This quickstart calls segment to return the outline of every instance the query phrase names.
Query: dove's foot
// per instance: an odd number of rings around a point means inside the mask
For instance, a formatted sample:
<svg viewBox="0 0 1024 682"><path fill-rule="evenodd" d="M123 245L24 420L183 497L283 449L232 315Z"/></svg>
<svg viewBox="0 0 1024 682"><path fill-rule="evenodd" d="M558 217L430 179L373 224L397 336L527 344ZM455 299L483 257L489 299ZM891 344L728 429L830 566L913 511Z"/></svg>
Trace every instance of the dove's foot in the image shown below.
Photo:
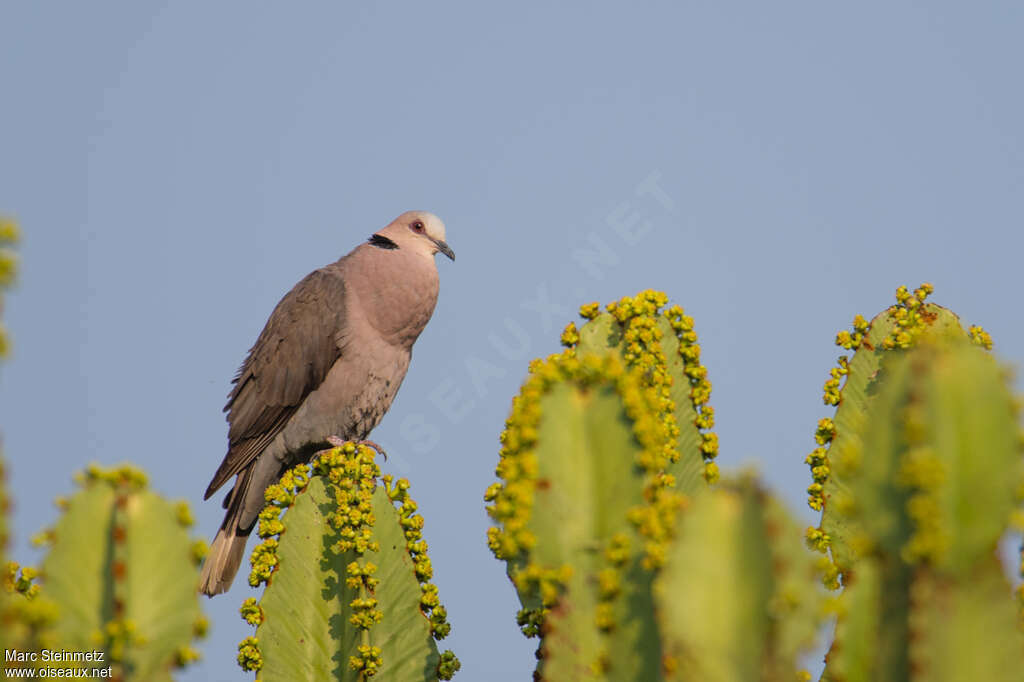
<svg viewBox="0 0 1024 682"><path fill-rule="evenodd" d="M386 461L387 455L381 446L373 441L367 440L359 440L357 444L366 446L371 448L384 458Z"/></svg>
<svg viewBox="0 0 1024 682"><path fill-rule="evenodd" d="M380 445L370 440L353 441L357 445L363 445L371 448L380 455L387 459L387 454ZM340 447L351 441L349 441L341 438L337 436L329 436L325 440L334 447Z"/></svg>

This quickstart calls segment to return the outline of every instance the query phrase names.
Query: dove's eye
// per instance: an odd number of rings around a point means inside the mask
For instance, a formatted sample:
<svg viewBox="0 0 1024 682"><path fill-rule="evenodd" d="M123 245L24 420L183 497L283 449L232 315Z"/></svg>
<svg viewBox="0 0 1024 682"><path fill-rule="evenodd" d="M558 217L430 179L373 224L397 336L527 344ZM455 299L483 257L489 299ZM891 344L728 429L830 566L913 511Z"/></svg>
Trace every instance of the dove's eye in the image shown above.
<svg viewBox="0 0 1024 682"><path fill-rule="evenodd" d="M410 226L412 230L418 233L423 233L425 229L423 222L419 220L415 220Z"/></svg>

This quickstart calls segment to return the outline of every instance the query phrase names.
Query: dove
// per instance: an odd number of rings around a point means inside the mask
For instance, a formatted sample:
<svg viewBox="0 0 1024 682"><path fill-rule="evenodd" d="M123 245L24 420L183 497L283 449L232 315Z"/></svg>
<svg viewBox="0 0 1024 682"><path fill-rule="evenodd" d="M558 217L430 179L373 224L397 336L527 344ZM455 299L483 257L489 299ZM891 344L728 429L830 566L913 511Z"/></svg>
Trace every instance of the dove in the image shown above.
<svg viewBox="0 0 1024 682"><path fill-rule="evenodd" d="M236 481L224 501L226 513L201 570L200 592L212 596L228 590L240 566L248 537L265 502L264 491L289 468L310 459L314 453L342 441L364 441L390 407L410 365L412 347L432 316L438 298L439 278L434 256L439 252L454 261L456 255L446 242L444 222L430 212L407 211L338 261L311 272L280 300L235 377L225 408L229 425L227 452L204 494L207 500L233 476Z"/></svg>

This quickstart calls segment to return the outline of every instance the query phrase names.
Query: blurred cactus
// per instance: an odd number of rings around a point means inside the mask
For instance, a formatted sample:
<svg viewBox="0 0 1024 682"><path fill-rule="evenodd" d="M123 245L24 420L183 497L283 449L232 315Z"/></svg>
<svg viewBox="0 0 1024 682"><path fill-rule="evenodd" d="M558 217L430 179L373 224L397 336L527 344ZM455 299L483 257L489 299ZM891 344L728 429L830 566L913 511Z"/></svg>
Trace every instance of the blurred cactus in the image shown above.
<svg viewBox="0 0 1024 682"><path fill-rule="evenodd" d="M669 551L668 562L655 583L659 617L664 645L665 679L722 682L753 680L797 680L801 674L795 669L798 657L812 646L826 610L818 560L803 545L799 528L780 503L761 490L751 478L745 477L696 495L681 517L679 532Z"/></svg>
<svg viewBox="0 0 1024 682"><path fill-rule="evenodd" d="M841 355L824 386L824 403L838 406L833 417L820 420L815 433L816 448L805 459L811 469L813 482L808 489L810 507L822 513L820 526L808 530L808 542L819 551L828 553L832 561L826 580L829 587L837 589L842 574L850 568L849 520L841 505L825 503L834 498L842 499L846 485L842 475L834 471L832 463L836 455L848 447L853 451L860 447L859 438L871 402L886 377L883 360L893 352L913 347L921 338L946 338L967 336L955 314L926 300L934 288L929 284L924 284L913 292L902 286L897 290L897 303L878 315L869 323L860 315L855 316L852 331L842 331L837 334L836 345L854 352L853 357ZM991 338L979 327L971 327L971 338L980 345L991 347Z"/></svg>
<svg viewBox="0 0 1024 682"><path fill-rule="evenodd" d="M423 520L408 492L408 482L381 475L370 447L349 443L320 453L311 465L299 465L266 490L268 505L260 515L258 532L263 541L252 553L251 586L267 585L260 600L248 598L240 610L245 621L257 627L256 635L239 644L239 664L264 680L365 680L380 674L382 678L405 681L451 679L460 663L450 651L439 653L435 640L443 639L451 629L431 578L433 572L422 535Z"/></svg>
<svg viewBox="0 0 1024 682"><path fill-rule="evenodd" d="M1014 625L1019 613L996 555L998 543L1008 529L1024 491L1024 471L1017 415L1005 372L986 351L992 347L991 337L977 325L964 330L954 313L926 301L934 289L926 283L912 292L900 286L895 304L869 322L857 315L852 330L838 333L835 343L855 354L841 357L825 386L825 403L838 406L834 418L820 420L814 436L818 446L807 458L815 482L808 489L810 506L822 512L820 525L807 530L808 543L831 558L825 583L833 589L843 585L839 622L823 680L1024 680L1024 635Z"/></svg>
<svg viewBox="0 0 1024 682"><path fill-rule="evenodd" d="M497 473L500 480L487 490L488 512L499 525L488 530L488 544L499 559L504 559L523 606L516 618L526 636L539 636L537 680L638 680L679 679L680 670L695 672L691 647L728 639L733 633L723 630L754 611L767 623L786 610L784 595L797 583L797 602L810 605L792 612L802 625L785 631L813 634L821 612L813 562L794 527L788 542L804 555L793 560L812 571L793 570L800 580L780 576L777 591L769 553L742 570L767 572L754 578L766 587L756 600L717 620L701 614L705 637L695 638L680 596L705 589L681 568L679 557L708 540L701 528L676 529L690 495L696 508L710 511L720 502L739 507L749 504L742 493L703 494L705 482L717 480L717 440L711 432L710 387L690 320L677 306L661 312L667 301L664 294L649 291L610 304L603 315L593 303L580 310L591 321L578 331L572 323L561 335L567 351L533 363L505 427ZM766 635L743 652L745 664L793 670L795 652L806 639L786 634L776 642ZM725 520L724 536L743 537L763 514L759 506L738 524ZM717 575L712 582L734 588L729 575ZM773 542L763 522L760 543Z"/></svg>
<svg viewBox="0 0 1024 682"><path fill-rule="evenodd" d="M719 480L709 383L691 318L657 291L580 309L588 323L562 331L563 352L534 362L506 421L495 483L488 488L489 547L506 566L522 604L516 620L527 637L540 637L536 680L767 682L811 679L796 667L829 610L839 614L823 682L963 682L986 679L1024 682L1024 586L1016 601L995 551L1011 527L1024 527L1024 440L1007 373L988 352L993 341L981 327L963 328L954 313L928 302L932 286L897 290L897 303L869 322L859 315L835 340L846 351L824 385L824 402L837 410L816 425L808 503L822 519L802 537L788 513L748 475ZM382 475L371 448L346 442L289 471L267 491L248 582L264 594L245 600L240 613L257 631L238 646L238 664L265 680L448 680L460 667L455 655L436 646L450 631L407 480ZM116 679L169 680L172 669L199 657L188 644L208 627L197 606L196 571L206 547L188 538L191 515L185 503L170 504L147 490L144 474L132 468L90 469L79 477L80 491L59 503L65 514L39 538L50 547L40 573L5 561L8 501L0 459L0 644L6 650L105 650ZM13 280L13 222L0 220L0 289ZM827 599L821 583L844 592ZM8 347L0 328L0 356Z"/></svg>
<svg viewBox="0 0 1024 682"><path fill-rule="evenodd" d="M816 448L805 459L811 469L813 482L808 489L810 507L823 513L819 527L808 529L807 538L810 545L830 556L832 563L826 579L829 588L837 588L844 573L849 570L853 562L850 523L847 510L841 502L849 498L846 481L832 463L845 452L857 453L863 449L861 436L871 403L889 376L885 359L915 346L920 340L967 339L987 350L992 348L991 336L975 325L964 331L957 316L950 311L927 301L934 288L927 282L912 292L901 286L896 293L897 303L878 315L869 323L860 314L855 317L851 331L842 331L837 334L836 345L854 352L853 357L841 356L825 384L824 403L837 406L834 417L820 420L815 433Z"/></svg>
<svg viewBox="0 0 1024 682"><path fill-rule="evenodd" d="M882 363L883 379L868 404L863 424L833 456L835 472L844 484L827 503L837 508L845 519L842 610L826 672L826 680L1024 680L1024 633L1017 626L1018 610L995 552L1018 506L1022 480L1022 461L1016 410L1004 371L990 355L963 339L925 340L910 352L889 355Z"/></svg>
<svg viewBox="0 0 1024 682"><path fill-rule="evenodd" d="M71 498L57 502L64 512L53 528L39 535L39 542L50 546L41 568L44 595L55 604L59 614L52 627L52 640L63 650L82 652L101 650L106 653L103 663L61 661L52 664L62 667L112 667L113 677L125 680L170 680L172 668L183 666L199 658L190 641L205 634L207 625L198 605L198 566L204 554L205 543L190 539L191 515L186 502L173 503L148 490L145 474L129 465L107 470L93 465L75 478L80 488Z"/></svg>
<svg viewBox="0 0 1024 682"><path fill-rule="evenodd" d="M38 573L34 568L20 566L6 557L9 540L7 523L11 503L7 490L6 462L0 456L0 568L3 572L0 590L0 648L5 652L32 652L53 645L52 627L57 615L55 606L49 599L40 596L40 588L36 580ZM0 671L4 671L11 665L4 656L0 661ZM16 663L14 667L25 667Z"/></svg>
<svg viewBox="0 0 1024 682"><path fill-rule="evenodd" d="M0 590L0 648L4 651L34 651L49 643L49 628L57 617L51 601L39 597L39 586L35 581L38 573L33 567L23 567L7 558L10 535L8 519L12 503L8 493L6 461L0 455L0 568L3 572ZM19 232L15 222L0 216L0 292L11 285L16 277L16 256L11 248L19 239ZM0 358L6 357L9 350L9 340L4 326L0 321ZM0 672L7 669L6 654L0 661ZM0 313L3 308L3 299L0 293Z"/></svg>
<svg viewBox="0 0 1024 682"><path fill-rule="evenodd" d="M17 269L17 257L12 247L20 240L20 233L16 223L11 219L0 216L0 291L12 285L16 279ZM9 339L5 328L0 321L0 358L5 357L9 351ZM2 295L0 295L0 314L3 310L3 302Z"/></svg>

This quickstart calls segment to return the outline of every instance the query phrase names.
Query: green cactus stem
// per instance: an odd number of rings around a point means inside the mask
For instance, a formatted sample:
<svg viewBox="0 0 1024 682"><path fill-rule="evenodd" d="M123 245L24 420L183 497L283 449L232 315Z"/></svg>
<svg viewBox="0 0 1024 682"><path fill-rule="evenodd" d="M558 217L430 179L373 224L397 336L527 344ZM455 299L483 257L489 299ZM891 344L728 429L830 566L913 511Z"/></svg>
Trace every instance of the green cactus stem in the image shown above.
<svg viewBox="0 0 1024 682"><path fill-rule="evenodd" d="M507 420L497 472L499 479L484 495L496 525L488 531L488 544L499 559L504 559L523 606L516 619L526 636L540 636L538 675L541 679L656 679L661 671L661 648L650 585L663 562L684 497L717 478L717 439L712 432L713 412L707 404L710 388L691 319L677 306L664 310L668 298L660 292L647 291L609 304L603 314L596 303L581 307L581 316L589 321L579 330L572 322L561 334L565 352L535 361Z"/></svg>
<svg viewBox="0 0 1024 682"><path fill-rule="evenodd" d="M59 616L53 626L55 639L63 649L79 651L103 650L115 676L127 680L170 680L172 671L199 658L190 642L206 633L206 624L200 610L197 591L198 569L195 542L189 537L190 516L184 503L171 503L149 490L144 473L128 465L106 470L93 464L76 478L81 489L60 505L65 511L54 527L43 535L50 548L41 567L44 594L57 605ZM72 663L88 667L93 663Z"/></svg>
<svg viewBox="0 0 1024 682"><path fill-rule="evenodd" d="M826 573L826 584L833 589L839 586L841 575L851 568L849 520L841 502L846 496L846 482L835 470L834 461L845 450L856 453L862 446L858 439L870 405L886 375L882 361L891 354L913 347L921 338L970 337L976 344L991 347L991 338L979 327L972 327L969 333L962 328L958 317L948 310L926 301L934 288L927 282L911 293L905 286L897 289L897 303L878 315L869 323L860 315L856 316L851 330L838 332L835 343L845 350L854 351L853 356L841 356L825 382L824 403L837 406L833 417L820 420L815 433L816 448L805 459L811 470L813 481L808 488L808 506L822 513L820 524L807 530L807 544L830 556L833 564Z"/></svg>
<svg viewBox="0 0 1024 682"><path fill-rule="evenodd" d="M258 533L264 540L253 550L250 585L267 585L260 599L248 598L240 609L243 618L258 630L239 645L239 664L262 680L365 680L376 676L403 681L450 679L460 666L452 652L439 653L435 640L443 639L451 629L431 579L433 571L422 535L423 519L409 493L409 482L381 475L371 447L348 443L320 453L311 465L299 465L266 491L268 505L261 514Z"/></svg>
<svg viewBox="0 0 1024 682"><path fill-rule="evenodd" d="M1016 408L1004 369L988 354L958 333L954 337L921 337L912 351L886 356L879 369L885 376L876 386L860 427L834 458L835 473L845 484L833 501L845 516L849 563L838 628L824 679L831 680L1024 680L1024 634L1018 626L1018 606L996 556L997 547L1018 507L1024 471Z"/></svg>
<svg viewBox="0 0 1024 682"><path fill-rule="evenodd" d="M799 528L780 504L758 488L752 479L745 478L713 488L693 497L683 515L677 536L669 550L668 561L655 583L659 620L665 644L665 679L716 682L740 682L746 680L798 680L797 658L811 647L825 614L825 593L820 582L820 559L803 546Z"/></svg>
<svg viewBox="0 0 1024 682"><path fill-rule="evenodd" d="M628 368L643 369L645 381L658 389L663 399L672 403L666 410L666 417L674 422L677 453L665 470L676 479L676 489L688 495L704 488L704 481L715 482L719 474L714 460L718 452L718 437L711 430L714 425L714 409L709 405L711 386L706 368L701 363L701 351L692 319L677 305L665 308L669 300L663 292L646 290L633 297L626 297L608 304L603 314L597 302L581 306L580 315L589 321L579 330L571 322L561 336L562 344L568 348L567 353L579 355L617 353Z"/></svg>
<svg viewBox="0 0 1024 682"><path fill-rule="evenodd" d="M660 651L650 592L653 569L663 562L670 529L683 498L671 488L664 472L674 438L662 416L658 390L643 381L641 369L626 370L617 355L555 356L535 365L518 398L503 438L504 449L498 472L503 481L488 490L489 512L500 525L489 532L489 544L498 557L508 561L510 575L525 609L518 616L526 634L542 634L538 673L542 679L653 679L660 668Z"/></svg>

